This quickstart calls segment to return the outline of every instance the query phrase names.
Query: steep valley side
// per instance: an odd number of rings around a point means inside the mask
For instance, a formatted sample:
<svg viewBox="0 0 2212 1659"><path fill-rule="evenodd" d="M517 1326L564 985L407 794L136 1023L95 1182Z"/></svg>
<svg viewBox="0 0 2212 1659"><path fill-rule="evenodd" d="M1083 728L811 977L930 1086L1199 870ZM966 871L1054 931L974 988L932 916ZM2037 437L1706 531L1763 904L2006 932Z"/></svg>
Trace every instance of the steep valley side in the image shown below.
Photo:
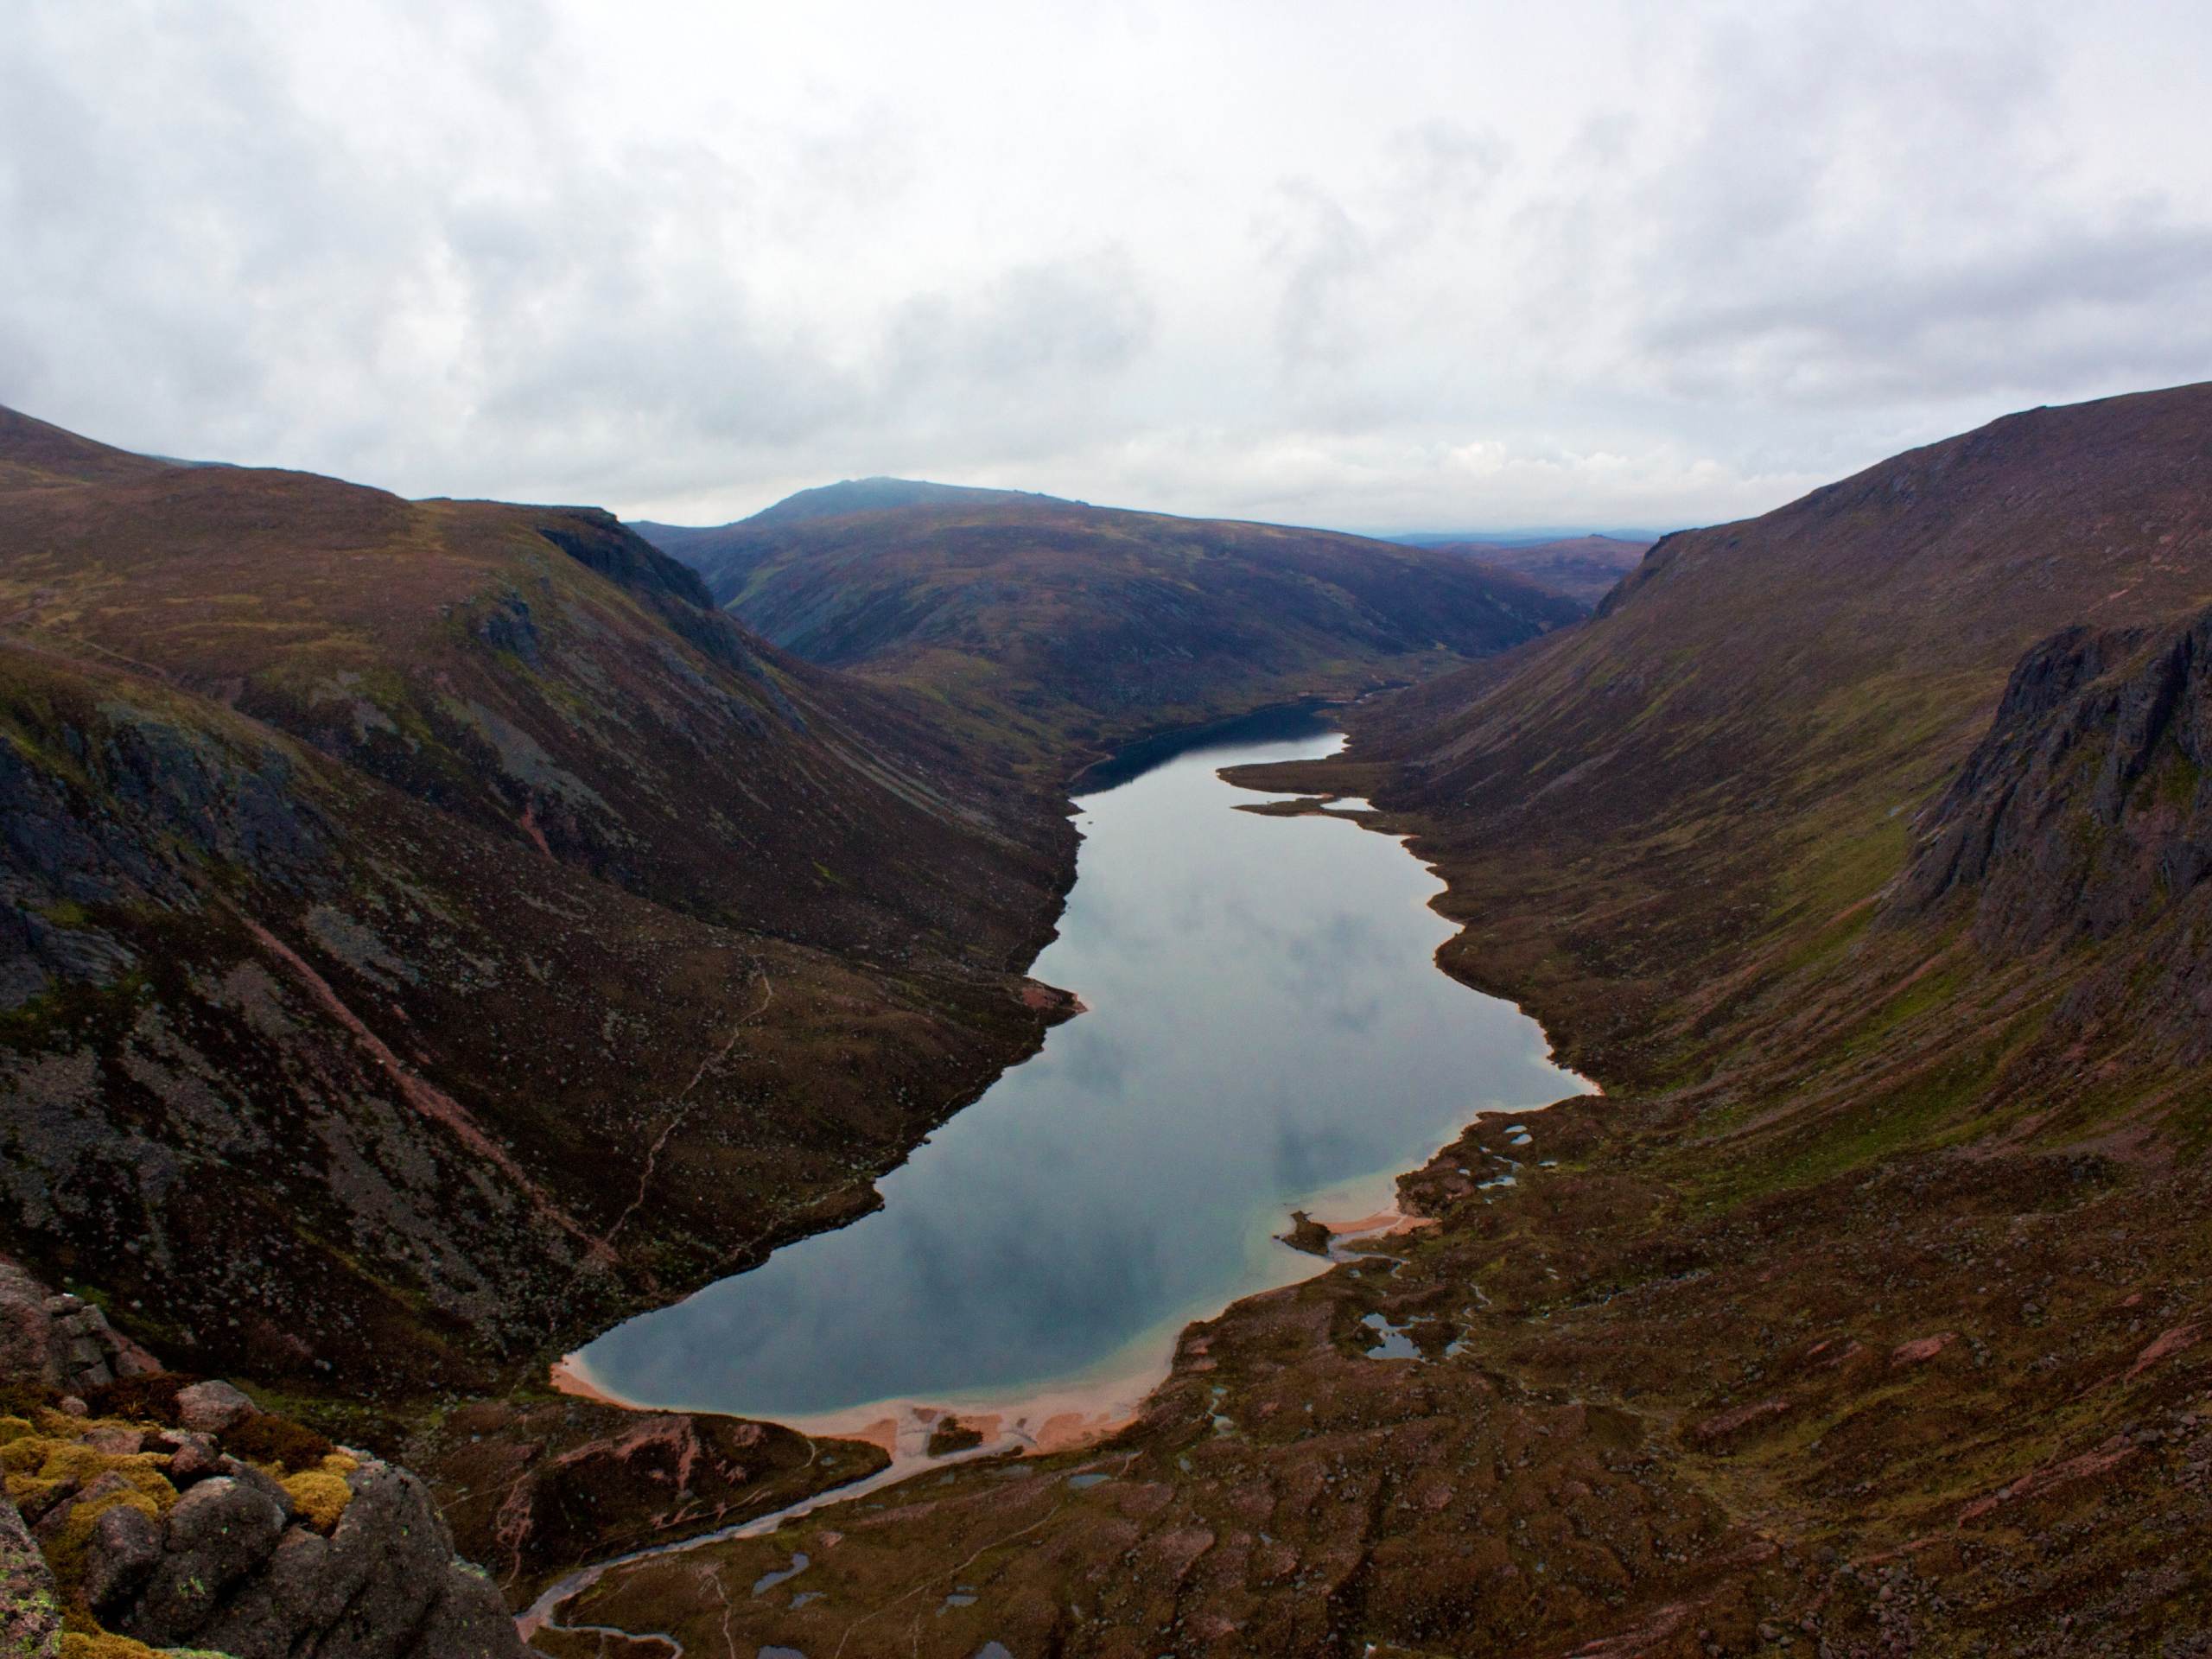
<svg viewBox="0 0 2212 1659"><path fill-rule="evenodd" d="M1073 840L1052 799L964 762L901 698L787 660L716 612L690 575L596 512L398 499L329 479L149 462L9 416L0 585L7 915L0 928L6 1246L48 1279L100 1294L124 1325L182 1366L241 1378L385 1437L437 1394L502 1389L625 1312L665 1299L872 1203L869 1181L1039 1039L1058 1003L1020 972L1052 930Z"/></svg>

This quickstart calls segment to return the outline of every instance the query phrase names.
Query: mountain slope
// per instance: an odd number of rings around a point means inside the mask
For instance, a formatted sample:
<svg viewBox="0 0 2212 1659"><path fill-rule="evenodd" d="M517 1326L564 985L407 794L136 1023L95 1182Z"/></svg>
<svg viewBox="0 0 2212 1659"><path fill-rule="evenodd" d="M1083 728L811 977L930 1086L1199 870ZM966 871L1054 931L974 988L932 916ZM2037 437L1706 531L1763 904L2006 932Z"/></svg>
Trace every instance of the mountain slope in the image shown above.
<svg viewBox="0 0 2212 1659"><path fill-rule="evenodd" d="M1437 1224L1184 1333L1173 1376L1117 1442L1008 1482L979 1469L892 1494L817 1570L809 1619L715 1605L704 1566L743 1581L788 1541L762 1540L605 1580L575 1615L707 1642L718 1631L867 1655L969 1652L981 1639L1058 1651L1740 1656L2192 1651L2212 1625L2212 794L2205 778L2212 728L2212 386L2024 414L1890 461L1760 519L1667 537L1586 626L1352 709L1347 757L1241 772L1255 786L1362 794L1450 880L1451 969L1527 1002L1567 1056L1607 1087L1516 1123L1483 1119L1400 1185L1404 1205ZM922 1563L969 1580L977 1601L912 1636L877 1615L910 1598ZM1403 1333L1420 1357L1389 1357L1376 1326Z"/></svg>
<svg viewBox="0 0 2212 1659"><path fill-rule="evenodd" d="M1624 575L1634 569L1652 543L1596 534L1588 536L1523 544L1497 544L1477 542L1426 543L1438 550L1459 553L1492 569L1510 572L1594 609Z"/></svg>
<svg viewBox="0 0 2212 1659"><path fill-rule="evenodd" d="M1503 677L1442 680L1400 697L1363 730L1365 753L1396 769L1391 803L1434 817L1440 839L1471 849L1503 835L1538 848L1546 909L1574 918L1547 946L1543 978L1605 982L1609 1020L1641 1023L1657 998L1674 998L1685 1021L1709 1020L1712 995L1685 996L1713 950L1788 958L1800 923L1871 897L1908 857L1915 812L1944 787L1986 728L2017 659L2039 639L2073 625L2123 628L2176 621L2212 599L2206 477L2212 388L2193 387L2018 416L1880 464L1758 520L1666 537L1583 629L1533 650Z"/></svg>
<svg viewBox="0 0 2212 1659"><path fill-rule="evenodd" d="M711 607L693 575L598 512L399 499L307 474L144 463L17 418L0 481L0 769L5 769L0 1019L5 1242L49 1276L86 1281L183 1363L294 1387L391 1396L486 1382L872 1199L868 1180L1038 1039L1053 1000L1018 976L1055 913L1072 839L1052 803L978 773L893 695L791 662Z"/></svg>
<svg viewBox="0 0 2212 1659"><path fill-rule="evenodd" d="M1071 741L1096 749L1134 735L1311 694L1341 694L1433 672L1459 659L1484 656L1573 620L1577 607L1519 580L1481 570L1456 557L1328 532L1099 509L1049 499L922 495L908 505L880 508L849 485L794 512L781 505L740 524L673 537L657 525L646 531L699 570L717 598L767 639L810 661L848 668L940 699L950 725L978 739L1013 726L1035 760L1062 766Z"/></svg>
<svg viewBox="0 0 2212 1659"><path fill-rule="evenodd" d="M0 486L13 487L23 485L110 481L143 477L168 468L172 463L111 448L0 405Z"/></svg>

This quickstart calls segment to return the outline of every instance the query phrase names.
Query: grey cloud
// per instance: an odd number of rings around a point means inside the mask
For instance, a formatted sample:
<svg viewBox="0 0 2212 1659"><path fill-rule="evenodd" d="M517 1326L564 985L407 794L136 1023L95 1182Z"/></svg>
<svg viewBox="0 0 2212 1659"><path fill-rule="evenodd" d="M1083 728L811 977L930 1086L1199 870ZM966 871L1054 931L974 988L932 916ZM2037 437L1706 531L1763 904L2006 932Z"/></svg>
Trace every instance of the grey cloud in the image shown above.
<svg viewBox="0 0 2212 1659"><path fill-rule="evenodd" d="M2185 353L2212 369L2212 226L2178 224L2159 218L2078 226L1927 270L1845 265L1808 276L1797 292L1683 307L1643 337L1648 348L1670 359L1672 383L1690 392L1713 396L1758 378L1809 399L1853 400L2080 385L2104 375L2154 378Z"/></svg>
<svg viewBox="0 0 2212 1659"><path fill-rule="evenodd" d="M1346 64L1338 32L1251 0L1155 17L1150 34L1067 29L1001 0L969 0L922 21L897 8L668 10L627 20L561 0L287 6L20 0L0 41L0 398L126 445L327 469L410 492L553 496L669 516L729 517L787 489L864 471L915 472L1179 509L1361 524L1676 521L1770 505L1810 480L2012 407L2212 372L2212 174L2190 64L2212 48L2212 15L2135 0L2094 18L2050 0L1954 6L1685 3L1661 20L1623 0L1499 18L1436 0ZM1244 42L1251 74L1220 76L1222 42Z"/></svg>
<svg viewBox="0 0 2212 1659"><path fill-rule="evenodd" d="M1756 397L1811 404L2110 389L2114 377L2158 377L2212 343L2205 302L2212 296L2212 217L2145 192L2118 203L2087 195L2065 180L2049 40L2010 16L1977 10L1903 40L1833 13L1783 38L1730 30L1709 54L1703 76L1711 112L1701 128L1647 181L1643 200L1655 208L1636 263L1649 302L1631 343L1664 386L1685 398Z"/></svg>
<svg viewBox="0 0 2212 1659"><path fill-rule="evenodd" d="M1284 185L1280 215L1272 237L1273 253L1284 268L1283 289L1274 331L1283 358L1291 365L1343 363L1359 344L1361 324L1356 310L1358 281L1372 268L1376 257L1372 238L1340 202L1312 182L1300 181Z"/></svg>
<svg viewBox="0 0 2212 1659"><path fill-rule="evenodd" d="M1289 370L1342 368L1390 323L1382 294L1395 266L1415 258L1440 241L1465 234L1471 213L1480 207L1506 163L1508 148L1498 137L1434 118L1386 135L1374 174L1351 188L1334 189L1309 176L1289 179L1279 185L1274 208L1256 228L1282 283L1274 328L1279 353Z"/></svg>
<svg viewBox="0 0 2212 1659"><path fill-rule="evenodd" d="M963 381L1000 391L1014 390L1067 373L1086 376L1113 373L1130 365L1149 342L1155 310L1126 251L1113 248L1093 255L1023 265L993 276L961 292L919 295L901 302L889 326L886 388L906 396L917 387Z"/></svg>

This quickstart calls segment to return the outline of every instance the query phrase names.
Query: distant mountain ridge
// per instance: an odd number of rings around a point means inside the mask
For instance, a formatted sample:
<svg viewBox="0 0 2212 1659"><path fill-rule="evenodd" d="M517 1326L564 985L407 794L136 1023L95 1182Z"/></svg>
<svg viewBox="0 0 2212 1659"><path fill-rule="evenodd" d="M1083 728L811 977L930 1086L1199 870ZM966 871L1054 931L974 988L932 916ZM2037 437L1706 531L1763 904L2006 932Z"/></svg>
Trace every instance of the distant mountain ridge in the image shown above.
<svg viewBox="0 0 2212 1659"><path fill-rule="evenodd" d="M766 529L856 513L886 512L916 506L989 506L1031 502L1058 505L1077 505L1042 494L982 487L949 485L885 476L875 476L801 490L734 524L715 526L684 526L644 520L632 523L637 532L670 553L679 556L685 547L710 548L739 525Z"/></svg>
<svg viewBox="0 0 2212 1659"><path fill-rule="evenodd" d="M1579 537L1523 543L1497 543L1483 541L1427 543L1436 550L1459 553L1494 569L1508 570L1593 609L1618 581L1639 563L1653 542L1592 534Z"/></svg>
<svg viewBox="0 0 2212 1659"><path fill-rule="evenodd" d="M713 594L772 642L810 661L851 670L931 696L978 741L1014 731L1033 757L1064 761L1072 744L1096 749L1167 726L1189 724L1309 694L1347 695L1496 652L1573 620L1584 607L1518 577L1458 556L1322 531L1100 508L1055 498L889 480L867 480L803 493L742 522L701 530L639 524L639 532L699 571Z"/></svg>

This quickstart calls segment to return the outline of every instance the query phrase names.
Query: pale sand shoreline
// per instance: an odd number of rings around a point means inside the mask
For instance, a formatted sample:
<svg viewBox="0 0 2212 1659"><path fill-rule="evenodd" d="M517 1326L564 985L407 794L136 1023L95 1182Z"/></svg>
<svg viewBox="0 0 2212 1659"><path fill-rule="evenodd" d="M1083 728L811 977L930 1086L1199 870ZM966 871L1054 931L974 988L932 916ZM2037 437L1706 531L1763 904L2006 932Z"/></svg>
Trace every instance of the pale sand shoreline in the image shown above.
<svg viewBox="0 0 2212 1659"><path fill-rule="evenodd" d="M1168 1375L1175 1338L1171 1335L1157 1355L1147 1352L1097 1378L1047 1385L996 1402L970 1400L944 1402L912 1399L872 1402L841 1411L760 1418L813 1439L860 1440L876 1446L910 1472L979 1455L1049 1455L1079 1449L1103 1440L1134 1421L1143 1401ZM596 1379L579 1353L556 1361L548 1373L551 1386L559 1393L634 1412L683 1411L684 1408L649 1405L624 1397ZM982 1435L982 1445L933 1458L925 1449L931 1434L949 1418ZM701 1412L689 1414L729 1415L735 1414Z"/></svg>
<svg viewBox="0 0 2212 1659"><path fill-rule="evenodd" d="M1130 1343L1088 1374L993 1397L880 1400L832 1412L760 1417L814 1440L857 1440L877 1446L889 1456L899 1478L943 1464L982 1456L1058 1454L1099 1444L1136 1420L1147 1398L1168 1379L1183 1332L1227 1310L1177 1317ZM1311 1217L1331 1234L1325 1257L1288 1250L1281 1282L1243 1291L1231 1302L1291 1287L1362 1255L1357 1248L1438 1226L1438 1217L1408 1212L1395 1198L1378 1208L1343 1218ZM625 1397L594 1376L580 1351L563 1356L550 1367L549 1382L559 1393L634 1412L687 1412L683 1407L651 1405ZM983 1435L982 1444L936 1458L925 1451L931 1432L948 1416ZM1318 1196L1358 1205L1382 1181L1395 1184L1407 1172L1362 1178ZM1484 1110L1473 1118L1529 1116L1530 1111ZM734 1412L699 1411L687 1414L736 1415Z"/></svg>

